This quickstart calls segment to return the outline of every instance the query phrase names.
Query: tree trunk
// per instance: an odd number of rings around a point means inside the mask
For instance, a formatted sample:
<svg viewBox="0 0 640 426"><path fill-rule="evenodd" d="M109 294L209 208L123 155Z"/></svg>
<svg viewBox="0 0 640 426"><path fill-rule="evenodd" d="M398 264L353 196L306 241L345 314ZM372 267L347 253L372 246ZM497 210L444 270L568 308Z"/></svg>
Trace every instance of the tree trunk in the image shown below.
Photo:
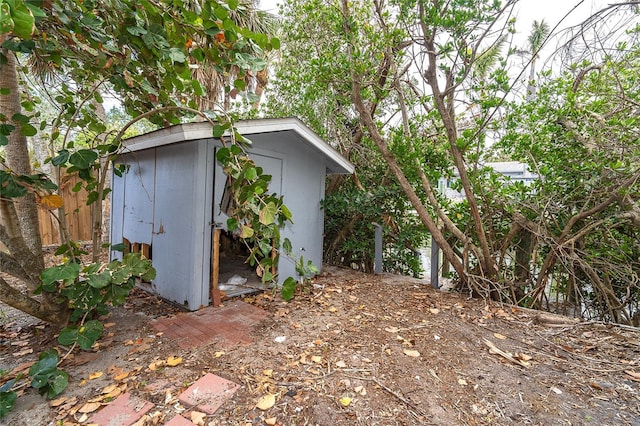
<svg viewBox="0 0 640 426"><path fill-rule="evenodd" d="M39 283L39 277L44 269L44 261L38 216L38 208L34 194L30 192L26 196L10 199L0 197L0 237L10 251L2 256L2 264L12 267L8 270L1 269L9 274L13 268L17 270L16 276L24 282L30 294L24 294L17 289L12 287L0 276L0 300L27 313L54 324L64 324L68 317L68 310L65 304L57 302L55 294L44 292L39 301L31 297ZM0 95L0 114L10 118L21 112L20 95L17 73L17 59L13 53L3 48L0 52L7 61L0 66L0 89L7 91ZM5 148L6 166L14 173L24 175L32 174L28 150L27 140L20 130L19 123L14 123L17 127L9 136L8 144Z"/></svg>
<svg viewBox="0 0 640 426"><path fill-rule="evenodd" d="M533 244L533 236L530 231L524 228L520 228L518 241L516 247L514 271L515 279L514 287L515 298L514 303L524 297L526 291L526 287L531 278L531 264Z"/></svg>
<svg viewBox="0 0 640 426"><path fill-rule="evenodd" d="M38 216L38 209L33 193L14 201L16 210L18 214L20 230L25 242L35 258L39 259L39 268L44 268ZM17 75L17 60L13 52L2 49L1 53L7 60L0 69L0 88L8 89L9 93L0 95L0 113L10 118L21 112L20 93ZM20 125L16 123L16 128L9 136L9 142L5 148L6 164L15 174L31 174L31 163L29 158L28 147L26 138L19 129Z"/></svg>

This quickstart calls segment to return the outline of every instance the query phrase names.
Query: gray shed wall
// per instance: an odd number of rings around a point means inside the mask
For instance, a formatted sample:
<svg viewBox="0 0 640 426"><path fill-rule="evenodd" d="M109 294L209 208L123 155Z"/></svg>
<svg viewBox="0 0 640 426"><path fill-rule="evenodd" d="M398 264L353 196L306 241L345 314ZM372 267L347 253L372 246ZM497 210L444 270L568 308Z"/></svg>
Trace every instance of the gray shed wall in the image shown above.
<svg viewBox="0 0 640 426"><path fill-rule="evenodd" d="M152 261L158 275L152 284L152 290L165 298L183 305L192 310L209 305L209 285L211 262L212 222L226 229L226 216L220 213L220 202L226 178L215 158L215 148L221 145L217 139L202 139L176 143L123 154L118 161L130 165L130 170L121 178L113 176L112 209L112 243L120 243L124 237L131 242L151 244L152 250ZM294 222L282 230L282 237L291 239L296 260L300 255L321 268L322 255L323 215L319 204L324 195L326 161L321 154L306 145L293 130L252 135L253 146L249 151L256 164L272 175L272 183L269 190L283 195L285 203L292 213ZM294 261L281 254L278 270L280 283L289 276L297 278ZM111 257L119 257L115 251Z"/></svg>

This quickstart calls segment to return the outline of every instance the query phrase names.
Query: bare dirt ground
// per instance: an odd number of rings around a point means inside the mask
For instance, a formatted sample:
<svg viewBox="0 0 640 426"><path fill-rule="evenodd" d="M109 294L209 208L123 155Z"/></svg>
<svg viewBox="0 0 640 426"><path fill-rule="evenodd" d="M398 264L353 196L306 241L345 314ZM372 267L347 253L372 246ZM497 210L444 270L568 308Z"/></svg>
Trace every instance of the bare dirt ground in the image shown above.
<svg viewBox="0 0 640 426"><path fill-rule="evenodd" d="M528 425L640 425L640 330L612 325L574 322L567 318L522 310L435 290L420 280L390 275L374 276L329 268L289 304L269 292L242 299L269 312L269 317L254 331L254 344L244 347L224 347L214 344L186 352L149 326L149 320L177 313L174 307L137 290L125 306L115 309L106 320L106 334L90 352L73 351L61 365L71 376L69 386L57 401L47 401L25 386L14 410L2 425L89 424L91 414L125 390L157 404L144 420L148 424L163 424L177 413L187 414L193 408L180 405L175 396L208 371L243 385L214 415L203 418L204 425ZM0 369L7 371L18 368L0 379L0 383L15 374L24 363L35 360L39 351L57 344L47 326L17 316L13 310L0 309ZM274 396L265 410L255 407L264 396ZM182 358L176 366L162 365L169 355Z"/></svg>

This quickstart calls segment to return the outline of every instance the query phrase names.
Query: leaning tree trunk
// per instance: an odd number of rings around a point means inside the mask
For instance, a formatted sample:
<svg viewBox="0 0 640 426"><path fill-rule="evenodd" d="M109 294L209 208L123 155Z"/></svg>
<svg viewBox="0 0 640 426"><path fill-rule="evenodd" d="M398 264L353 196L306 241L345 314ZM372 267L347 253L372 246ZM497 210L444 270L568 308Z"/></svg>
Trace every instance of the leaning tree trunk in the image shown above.
<svg viewBox="0 0 640 426"><path fill-rule="evenodd" d="M26 295L0 277L0 301L53 324L64 324L68 317L68 310L65 305L58 302L55 294L44 292L39 301L31 297L39 283L39 277L44 268L44 261L38 216L38 208L34 194L30 192L25 196L12 199L0 199L0 238L10 251L3 253L0 257L3 272L9 273L24 283L29 291ZM13 53L3 48L0 52L6 60L0 67L0 89L4 89L0 95L0 114L10 118L21 112L20 95L17 72L17 59ZM19 124L15 123L17 128L8 136L8 143L5 149L6 165L13 173L24 175L31 174L31 168L26 137L21 133Z"/></svg>
<svg viewBox="0 0 640 426"><path fill-rule="evenodd" d="M16 200L15 204L19 219L19 225L23 237L34 257L40 259L38 266L42 269L44 265L42 250L42 245L39 228L38 209L33 193L29 194ZM7 117L11 117L21 112L20 94L17 75L17 60L13 52L2 49L2 53L8 61L0 67L0 88L8 89L8 93L0 95L0 113ZM9 136L9 142L5 148L6 164L15 174L31 174L31 165L26 137L20 132L18 124L15 129Z"/></svg>

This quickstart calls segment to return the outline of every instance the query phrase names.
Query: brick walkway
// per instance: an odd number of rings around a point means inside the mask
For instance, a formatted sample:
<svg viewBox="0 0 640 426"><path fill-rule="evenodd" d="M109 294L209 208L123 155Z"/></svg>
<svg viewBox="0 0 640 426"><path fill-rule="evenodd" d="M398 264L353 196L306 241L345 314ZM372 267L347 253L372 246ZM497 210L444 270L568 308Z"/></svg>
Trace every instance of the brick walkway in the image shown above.
<svg viewBox="0 0 640 426"><path fill-rule="evenodd" d="M151 323L156 330L163 332L165 337L175 340L182 349L190 349L216 342L223 347L238 345L248 345L252 343L251 331L268 314L264 311L241 301L232 301L220 307L211 307L188 313L181 313L169 318L156 320ZM178 397L183 404L196 407L207 414L212 414L239 389L240 385L209 373L199 379ZM91 417L91 423L101 426L129 426L137 422L147 412L153 408L153 404L130 394L125 393ZM194 424L177 413L166 425L177 426Z"/></svg>
<svg viewBox="0 0 640 426"><path fill-rule="evenodd" d="M156 320L151 323L156 330L163 332L165 337L175 340L182 349L190 349L216 342L224 346L247 345L252 343L251 331L263 319L268 315L265 311L241 301L226 302L222 307L208 307L195 312L181 313L169 318Z"/></svg>

